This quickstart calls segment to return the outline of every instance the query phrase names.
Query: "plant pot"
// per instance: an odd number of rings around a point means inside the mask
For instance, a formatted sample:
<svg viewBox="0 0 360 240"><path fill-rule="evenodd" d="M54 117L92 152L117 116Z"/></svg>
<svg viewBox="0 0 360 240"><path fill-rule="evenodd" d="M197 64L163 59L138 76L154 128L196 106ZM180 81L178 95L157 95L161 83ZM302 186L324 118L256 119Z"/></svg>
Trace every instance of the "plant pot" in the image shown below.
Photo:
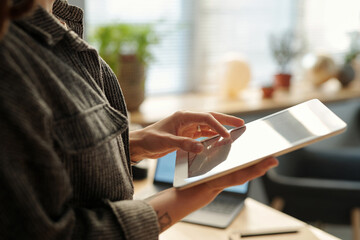
<svg viewBox="0 0 360 240"><path fill-rule="evenodd" d="M266 86L268 87L262 87L262 98L265 99L271 99L273 96L274 91L274 87L270 86Z"/></svg>
<svg viewBox="0 0 360 240"><path fill-rule="evenodd" d="M145 68L144 64L139 61L135 55L120 55L119 59L120 63L118 78L121 87L123 92L127 107L128 111L132 112L138 110L145 98Z"/></svg>
<svg viewBox="0 0 360 240"><path fill-rule="evenodd" d="M274 87L277 89L281 89L288 90L290 88L291 78L292 77L291 74L287 74L281 73L280 74L276 74L274 77Z"/></svg>
<svg viewBox="0 0 360 240"><path fill-rule="evenodd" d="M347 63L348 64L344 64L340 69L337 77L340 82L343 88L349 85L355 78L355 73L354 69L351 64Z"/></svg>

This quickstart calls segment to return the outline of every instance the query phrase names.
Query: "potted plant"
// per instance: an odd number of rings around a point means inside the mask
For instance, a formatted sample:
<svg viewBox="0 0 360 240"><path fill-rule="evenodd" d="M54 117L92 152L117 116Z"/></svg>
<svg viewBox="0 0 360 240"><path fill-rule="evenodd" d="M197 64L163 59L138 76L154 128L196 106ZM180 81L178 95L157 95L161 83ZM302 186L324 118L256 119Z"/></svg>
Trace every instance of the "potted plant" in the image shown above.
<svg viewBox="0 0 360 240"><path fill-rule="evenodd" d="M340 67L337 77L343 87L345 87L349 85L351 81L355 80L355 71L353 65L354 60L360 55L360 32L355 31L357 32L352 32L349 34L350 38L350 46L348 51L345 55L345 60L344 64Z"/></svg>
<svg viewBox="0 0 360 240"><path fill-rule="evenodd" d="M264 99L269 99L273 98L273 94L275 89L274 88L272 84L266 84L261 87L262 97Z"/></svg>
<svg viewBox="0 0 360 240"><path fill-rule="evenodd" d="M290 85L291 78L292 76L289 68L292 60L299 54L300 50L300 46L296 40L294 35L291 31L287 31L282 34L277 36L273 35L270 36L270 47L272 55L278 66L278 73L274 77L274 88L280 88L289 89Z"/></svg>
<svg viewBox="0 0 360 240"><path fill-rule="evenodd" d="M112 24L100 26L96 28L90 38L91 41L98 47L99 53L112 69L116 75L123 90L124 95L128 110L131 111L136 111L144 100L145 94L145 89L146 69L150 62L154 59L150 49L151 46L157 44L160 40L153 24L136 24L118 23L116 24Z"/></svg>

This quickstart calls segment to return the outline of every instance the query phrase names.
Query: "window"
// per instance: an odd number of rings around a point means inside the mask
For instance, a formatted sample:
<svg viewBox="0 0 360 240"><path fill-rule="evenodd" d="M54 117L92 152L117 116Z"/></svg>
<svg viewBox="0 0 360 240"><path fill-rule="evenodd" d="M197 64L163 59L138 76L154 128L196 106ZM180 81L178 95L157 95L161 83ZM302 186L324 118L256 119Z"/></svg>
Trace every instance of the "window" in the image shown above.
<svg viewBox="0 0 360 240"><path fill-rule="evenodd" d="M179 0L155 0L151 1L141 0L105 0L101 1L95 0L86 0L87 15L86 18L88 28L93 28L100 24L104 24L112 22L143 23L152 23L159 22L160 44L153 47L153 51L155 60L149 67L147 74L146 89L148 94L176 92L180 92L185 91L187 87L186 82L188 71L189 48L191 39L190 34L190 27L188 26L189 16L187 13L187 1Z"/></svg>
<svg viewBox="0 0 360 240"><path fill-rule="evenodd" d="M136 22L136 23L161 21L161 29L166 29L160 44L153 48L156 60L148 70L146 90L148 94L169 93L189 91L202 91L215 90L219 87L220 81L217 77L216 71L223 57L229 52L235 52L241 54L250 64L252 75L252 85L258 85L263 82L271 80L273 75L277 69L270 52L269 45L269 36L292 29L307 42L307 51L317 52L322 50L340 59L349 46L349 32L360 30L360 1L354 0L263 0L155 0L151 1L143 0L86 0L86 18L87 28L91 28L99 24L117 21L122 22Z"/></svg>
<svg viewBox="0 0 360 240"><path fill-rule="evenodd" d="M348 50L350 38L349 33L356 31L360 31L360 1L356 0L317 0L319 1L303 0L303 11L301 19L302 30L309 44L309 51L318 52L326 52L336 57L342 57L344 53Z"/></svg>
<svg viewBox="0 0 360 240"><path fill-rule="evenodd" d="M272 76L276 70L270 53L268 43L269 35L275 33L280 33L286 30L293 28L296 18L296 11L297 1L277 0L253 0L249 1L229 0L201 0L197 11L196 26L195 30L196 38L196 54L199 60L197 62L197 79L200 79L201 83L198 88L205 86L209 89L214 89L218 88L221 80L217 78L217 66L221 64L221 60L227 53L232 52L242 55L250 65L253 83L268 81Z"/></svg>

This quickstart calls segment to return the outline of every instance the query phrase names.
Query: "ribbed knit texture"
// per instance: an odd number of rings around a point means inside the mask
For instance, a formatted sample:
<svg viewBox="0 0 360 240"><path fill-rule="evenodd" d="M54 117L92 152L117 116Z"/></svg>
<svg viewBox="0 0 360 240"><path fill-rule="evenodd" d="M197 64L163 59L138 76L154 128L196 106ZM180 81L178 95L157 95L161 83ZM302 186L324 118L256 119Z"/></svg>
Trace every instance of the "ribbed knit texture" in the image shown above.
<svg viewBox="0 0 360 240"><path fill-rule="evenodd" d="M68 28L62 26L56 18L50 15L43 8L38 8L30 17L11 23L8 34L0 42L0 210L0 239L157 239L159 232L156 213L146 202L132 200L133 191L131 170L129 158L129 139L126 108L118 81L108 66L99 56L96 50L87 44L80 36L83 31L83 14L81 10L62 1L57 0L54 6L54 14L67 24Z"/></svg>

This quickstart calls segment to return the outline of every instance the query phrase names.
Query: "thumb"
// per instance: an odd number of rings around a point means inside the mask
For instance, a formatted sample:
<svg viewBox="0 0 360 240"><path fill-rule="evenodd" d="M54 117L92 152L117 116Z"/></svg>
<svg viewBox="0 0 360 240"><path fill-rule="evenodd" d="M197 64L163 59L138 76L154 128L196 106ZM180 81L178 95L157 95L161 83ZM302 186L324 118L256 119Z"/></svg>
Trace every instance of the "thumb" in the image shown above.
<svg viewBox="0 0 360 240"><path fill-rule="evenodd" d="M191 138L184 137L178 136L171 136L169 140L169 144L170 144L174 147L176 147L187 152L198 153L202 152L204 147L202 143Z"/></svg>

